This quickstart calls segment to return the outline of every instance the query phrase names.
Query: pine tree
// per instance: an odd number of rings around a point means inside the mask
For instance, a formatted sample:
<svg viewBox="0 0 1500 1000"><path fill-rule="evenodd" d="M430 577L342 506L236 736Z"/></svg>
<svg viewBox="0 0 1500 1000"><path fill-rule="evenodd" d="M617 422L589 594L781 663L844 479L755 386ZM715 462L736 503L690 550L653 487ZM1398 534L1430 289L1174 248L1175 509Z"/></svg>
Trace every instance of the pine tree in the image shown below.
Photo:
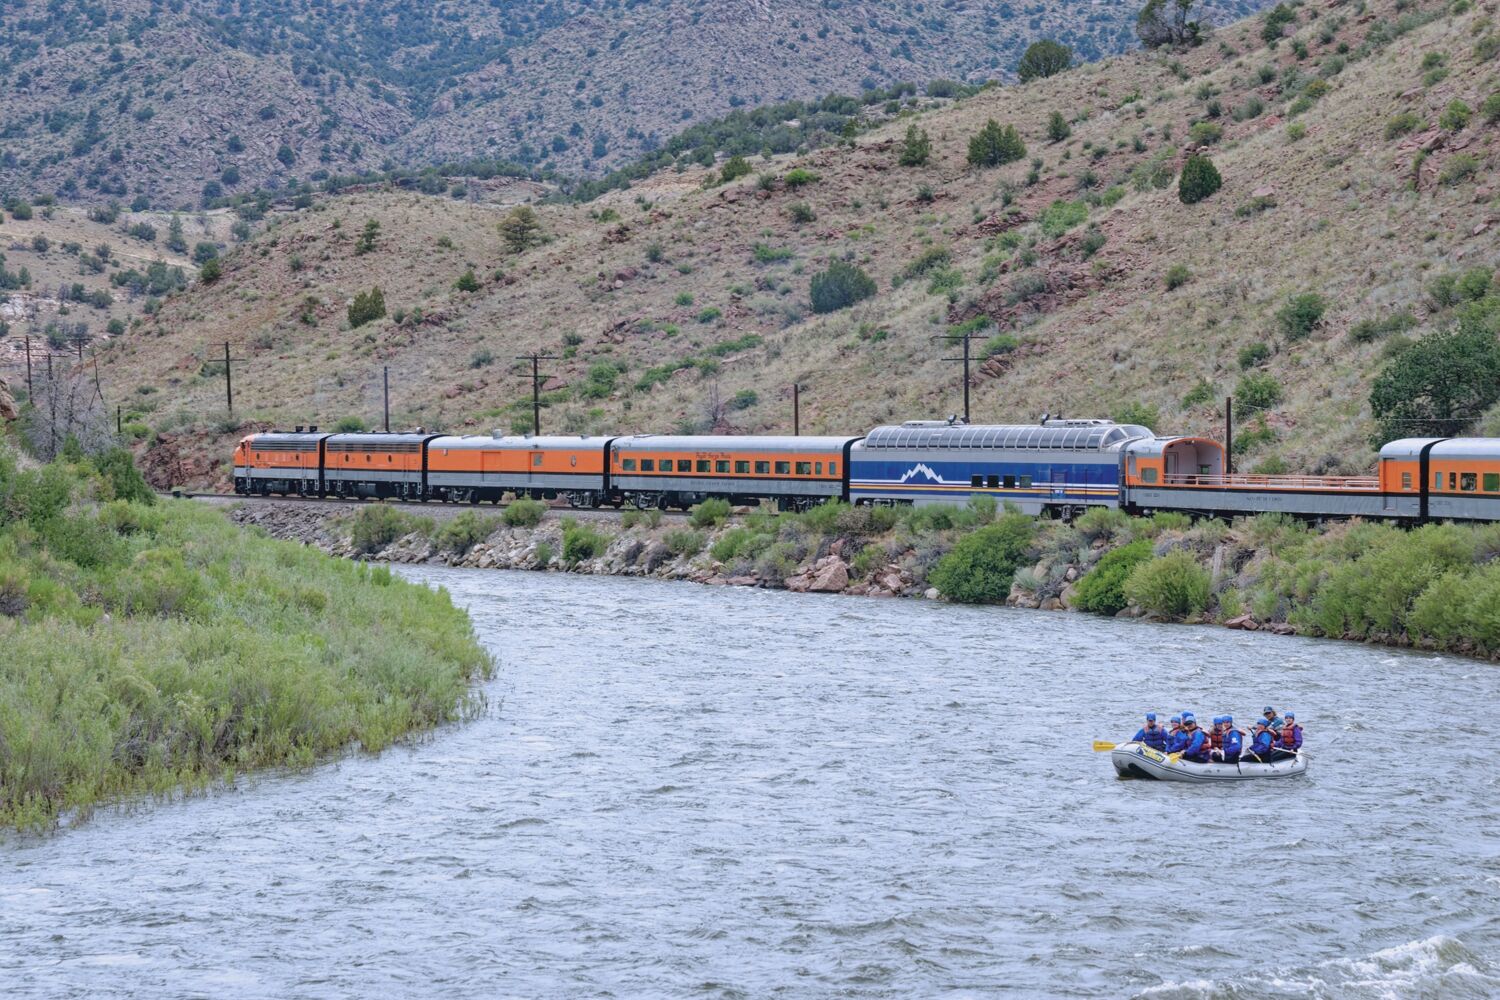
<svg viewBox="0 0 1500 1000"><path fill-rule="evenodd" d="M1050 39L1043 39L1031 44L1024 53L1017 67L1017 76L1022 83L1055 75L1068 69L1072 62L1072 52L1070 48Z"/></svg>
<svg viewBox="0 0 1500 1000"><path fill-rule="evenodd" d="M499 225L500 235L508 251L513 254L518 254L544 242L544 236L539 218L531 207L523 205L514 209Z"/></svg>
<svg viewBox="0 0 1500 1000"><path fill-rule="evenodd" d="M1060 142L1070 137L1071 131L1069 124L1061 112L1054 111L1049 118L1047 132L1049 139L1053 142Z"/></svg>
<svg viewBox="0 0 1500 1000"><path fill-rule="evenodd" d="M166 245L168 249L176 253L186 253L188 249L183 230L183 226L180 216L174 213L171 218Z"/></svg>
<svg viewBox="0 0 1500 1000"><path fill-rule="evenodd" d="M977 167L991 167L1003 165L1022 159L1026 154L1025 146L1014 126L1008 125L1002 128L994 119L990 119L982 129L970 140L967 159L970 164Z"/></svg>
<svg viewBox="0 0 1500 1000"><path fill-rule="evenodd" d="M928 161L931 151L931 140L925 130L920 130L914 123L908 127L899 156L899 162L901 166L913 167L925 165Z"/></svg>

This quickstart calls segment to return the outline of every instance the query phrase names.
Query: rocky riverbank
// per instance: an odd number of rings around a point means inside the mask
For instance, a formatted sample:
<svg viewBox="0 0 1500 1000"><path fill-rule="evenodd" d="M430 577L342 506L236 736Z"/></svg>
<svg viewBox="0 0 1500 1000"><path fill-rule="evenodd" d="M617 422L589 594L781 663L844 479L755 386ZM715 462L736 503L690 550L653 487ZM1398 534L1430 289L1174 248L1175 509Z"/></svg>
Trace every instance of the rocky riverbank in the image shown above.
<svg viewBox="0 0 1500 1000"><path fill-rule="evenodd" d="M395 563L650 577L719 586L750 586L878 598L944 599L1046 610L1066 610L1419 647L1489 657L1500 651L1500 621L1486 609L1500 603L1500 527L1433 525L1414 530L1356 521L1315 528L1273 514L1220 523L1171 514L1139 519L1108 510L1093 511L1070 526L981 509L953 512L825 508L799 515L759 511L676 520L638 511L591 520L537 508L534 523L505 524L500 516L445 510L440 521L375 505L330 513L301 504L253 503L232 509L233 519L350 558Z"/></svg>

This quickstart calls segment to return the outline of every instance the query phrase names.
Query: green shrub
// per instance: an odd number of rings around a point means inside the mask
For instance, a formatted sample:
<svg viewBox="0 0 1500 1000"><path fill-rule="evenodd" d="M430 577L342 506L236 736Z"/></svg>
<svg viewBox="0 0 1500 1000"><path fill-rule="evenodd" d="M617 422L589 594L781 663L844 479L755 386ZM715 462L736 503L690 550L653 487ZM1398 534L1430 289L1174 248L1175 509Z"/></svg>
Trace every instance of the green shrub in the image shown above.
<svg viewBox="0 0 1500 1000"><path fill-rule="evenodd" d="M690 519L694 527L705 528L721 525L727 521L730 516L732 508L728 500L717 498L709 498L692 508Z"/></svg>
<svg viewBox="0 0 1500 1000"><path fill-rule="evenodd" d="M788 213L793 222L800 225L816 221L816 213L806 202L794 202L788 206Z"/></svg>
<svg viewBox="0 0 1500 1000"><path fill-rule="evenodd" d="M1174 290L1188 283L1193 276L1190 270L1185 264L1174 264L1167 269L1164 276L1164 282L1168 291Z"/></svg>
<svg viewBox="0 0 1500 1000"><path fill-rule="evenodd" d="M1485 303L1475 303L1456 329L1430 334L1406 348L1389 361L1371 386L1370 403L1382 440L1426 434L1451 435L1459 433L1468 422L1500 399L1500 345L1495 341L1495 318L1482 308Z"/></svg>
<svg viewBox="0 0 1500 1000"><path fill-rule="evenodd" d="M832 261L826 270L813 276L811 283L811 302L814 313L823 314L845 308L876 294L877 289L874 280L858 266L842 261Z"/></svg>
<svg viewBox="0 0 1500 1000"><path fill-rule="evenodd" d="M1213 122L1201 121L1194 124L1189 131L1189 140L1194 146L1210 145L1219 142L1222 137L1222 128Z"/></svg>
<svg viewBox="0 0 1500 1000"><path fill-rule="evenodd" d="M535 527L543 518L548 509L546 504L538 500L522 497L510 503L501 513L501 520L504 525L512 527Z"/></svg>
<svg viewBox="0 0 1500 1000"><path fill-rule="evenodd" d="M1467 126L1472 116L1472 110L1464 101L1456 98L1449 103L1441 114L1439 120L1440 127L1448 131L1460 131Z"/></svg>
<svg viewBox="0 0 1500 1000"><path fill-rule="evenodd" d="M1024 561L1036 529L1032 519L1018 514L1007 514L994 523L977 530L962 539L938 562L929 575L930 582L943 594L953 600L965 603L1001 603L1007 598L1016 568Z"/></svg>
<svg viewBox="0 0 1500 1000"><path fill-rule="evenodd" d="M1479 110L1484 117L1487 123L1493 124L1500 121L1500 91L1496 91L1488 96L1482 103Z"/></svg>
<svg viewBox="0 0 1500 1000"><path fill-rule="evenodd" d="M562 530L564 562L571 566L585 560L596 558L605 552L608 545L608 539L594 528L572 519L565 519Z"/></svg>
<svg viewBox="0 0 1500 1000"><path fill-rule="evenodd" d="M122 448L114 448L94 458L92 462L107 487L103 494L102 499L115 499L148 506L155 502L155 494L137 468L130 452ZM1 491L4 483L0 483Z"/></svg>
<svg viewBox="0 0 1500 1000"><path fill-rule="evenodd" d="M1071 136L1071 129L1066 119L1061 112L1053 111L1049 117L1047 131L1048 139L1055 143L1063 141Z"/></svg>
<svg viewBox="0 0 1500 1000"><path fill-rule="evenodd" d="M999 334L986 340L979 349L979 357L986 359L1014 351L1019 345L1019 341L1015 336L1008 334Z"/></svg>
<svg viewBox="0 0 1500 1000"><path fill-rule="evenodd" d="M1271 355L1271 348L1263 342L1257 342L1245 346L1240 349L1237 356L1239 366L1242 370L1252 368L1268 359Z"/></svg>
<svg viewBox="0 0 1500 1000"><path fill-rule="evenodd" d="M1148 612L1180 620L1206 610L1211 592L1211 581L1208 573L1189 553L1179 550L1137 565L1124 581L1122 592L1127 601Z"/></svg>
<svg viewBox="0 0 1500 1000"><path fill-rule="evenodd" d="M1058 200L1051 203L1038 220L1042 233L1049 238L1055 238L1087 219L1090 207L1084 202L1080 201L1075 202L1063 200Z"/></svg>
<svg viewBox="0 0 1500 1000"><path fill-rule="evenodd" d="M932 246L923 251L920 255L907 264L902 272L903 279L912 279L926 275L932 271L946 267L951 261L951 252L946 246Z"/></svg>
<svg viewBox="0 0 1500 1000"><path fill-rule="evenodd" d="M701 552L704 544L704 537L701 532L688 529L679 529L667 533L663 540L664 545L675 557L690 558Z"/></svg>
<svg viewBox="0 0 1500 1000"><path fill-rule="evenodd" d="M1071 600L1071 606L1082 611L1113 616L1128 606L1124 591L1124 583L1136 567L1152 558L1152 543L1143 538L1108 552L1079 582Z"/></svg>
<svg viewBox="0 0 1500 1000"><path fill-rule="evenodd" d="M337 433L360 433L366 431L366 424L362 419L356 416L345 416L337 420L334 425L334 431Z"/></svg>
<svg viewBox="0 0 1500 1000"><path fill-rule="evenodd" d="M1136 425L1152 428L1161 424L1161 416L1157 407L1137 401L1133 401L1117 407L1111 412L1111 417L1117 424Z"/></svg>
<svg viewBox="0 0 1500 1000"><path fill-rule="evenodd" d="M715 322L722 317L723 313L718 307L711 306L703 309L698 313L696 319L701 324L707 324Z"/></svg>
<svg viewBox="0 0 1500 1000"><path fill-rule="evenodd" d="M1194 204L1209 197L1219 190L1222 185L1222 178L1209 157L1198 155L1190 155L1185 162L1179 180L1179 198L1183 204Z"/></svg>
<svg viewBox="0 0 1500 1000"><path fill-rule="evenodd" d="M547 540L543 539L538 541L533 550L533 556L536 563L539 568L544 568L550 565L554 558L554 551L552 546Z"/></svg>
<svg viewBox="0 0 1500 1000"><path fill-rule="evenodd" d="M820 179L818 174L801 167L790 170L784 177L784 182L788 188L794 190L815 182Z"/></svg>
<svg viewBox="0 0 1500 1000"><path fill-rule="evenodd" d="M969 165L982 168L1000 166L1023 159L1026 154L1025 146L1014 126L1008 125L1002 128L994 119L990 119L970 141L967 158Z"/></svg>
<svg viewBox="0 0 1500 1000"><path fill-rule="evenodd" d="M441 551L448 552L461 557L475 545L489 537L496 529L503 517L486 516L474 511L463 511L438 527L434 536L434 545Z"/></svg>
<svg viewBox="0 0 1500 1000"><path fill-rule="evenodd" d="M413 517L395 507L383 504L371 504L360 509L349 521L350 541L357 553L369 555L381 549L402 537L414 533L431 534L433 524L430 519Z"/></svg>
<svg viewBox="0 0 1500 1000"><path fill-rule="evenodd" d="M752 168L748 161L741 155L736 154L728 159L721 168L720 177L722 183L729 183L752 172Z"/></svg>
<svg viewBox="0 0 1500 1000"><path fill-rule="evenodd" d="M1269 409L1282 401L1284 394L1281 384L1271 374L1254 372L1243 375L1237 384L1234 395L1239 405L1249 411Z"/></svg>
<svg viewBox="0 0 1500 1000"><path fill-rule="evenodd" d="M1413 329L1417 324L1415 316L1408 310L1402 310L1388 316L1379 318L1367 318L1352 325L1349 332L1351 339L1358 343L1367 343L1388 335Z"/></svg>
<svg viewBox="0 0 1500 1000"><path fill-rule="evenodd" d="M367 292L357 294L347 309L347 318L351 328L356 328L386 315L386 306L382 290L378 285Z"/></svg>
<svg viewBox="0 0 1500 1000"><path fill-rule="evenodd" d="M1423 120L1413 112L1401 112L1389 119L1386 125L1384 135L1387 140L1391 140L1418 130L1423 127Z"/></svg>
<svg viewBox="0 0 1500 1000"><path fill-rule="evenodd" d="M1305 339L1320 324L1327 309L1327 301L1318 293L1303 293L1289 297L1287 301L1277 313L1276 317L1279 329L1289 342Z"/></svg>
<svg viewBox="0 0 1500 1000"><path fill-rule="evenodd" d="M650 529L654 529L660 526L663 517L662 510L652 508L647 510L631 509L624 511L621 516L621 526L627 530L643 525Z"/></svg>
<svg viewBox="0 0 1500 1000"><path fill-rule="evenodd" d="M459 291L464 292L473 292L478 290L480 286L476 275L473 268L468 268L454 283L454 288Z"/></svg>
<svg viewBox="0 0 1500 1000"><path fill-rule="evenodd" d="M1104 507L1092 507L1074 521L1074 528L1087 540L1110 539L1129 532L1132 520L1127 513L1116 508Z"/></svg>
<svg viewBox="0 0 1500 1000"><path fill-rule="evenodd" d="M1470 179L1479 171L1480 161L1475 155L1466 153L1459 153L1449 157L1439 174L1439 182L1446 186L1454 186Z"/></svg>

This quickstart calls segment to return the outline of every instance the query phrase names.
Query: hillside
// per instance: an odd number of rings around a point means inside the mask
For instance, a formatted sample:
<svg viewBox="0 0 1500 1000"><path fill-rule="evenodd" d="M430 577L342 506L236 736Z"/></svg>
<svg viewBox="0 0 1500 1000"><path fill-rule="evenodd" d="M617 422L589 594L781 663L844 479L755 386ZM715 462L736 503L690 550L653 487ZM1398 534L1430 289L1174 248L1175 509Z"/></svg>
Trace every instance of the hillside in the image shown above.
<svg viewBox="0 0 1500 1000"><path fill-rule="evenodd" d="M1447 109L1457 99L1478 110L1499 86L1490 10L1348 4L1300 9L1273 51L1256 17L1185 53L1131 54L880 126L843 147L753 164L756 174L705 188L706 171L667 172L586 205L544 205L537 210L550 243L509 256L495 233L505 209L393 191L340 196L281 218L228 257L219 283L168 299L155 317L105 351L106 389L152 427L225 434L220 373L203 366L227 337L237 355L241 415L285 424L379 419L381 368L390 365L394 424L520 431L529 425L529 384L512 365L517 353L549 352L546 430L790 429L790 384L801 383L803 431L855 431L880 422L953 413L962 405L955 345L935 339L966 322L987 354L972 384L975 421L1034 420L1041 412L1145 418L1162 431L1218 433L1224 394L1262 407L1240 433L1245 465L1356 472L1371 462L1369 384L1395 347L1446 325L1457 298L1440 280L1496 267L1496 123L1480 112L1459 123ZM809 280L831 260L852 260L873 275L878 293L850 308L819 316L809 311ZM1018 127L1029 154L1008 166L978 170L964 162L969 139L991 118ZM1225 184L1195 206L1179 202L1174 178L1187 144L1207 144ZM381 286L389 315L351 331L345 306L370 285ZM930 134L933 152L926 166L899 166L899 142L909 122ZM369 219L380 223L373 250L359 254L356 242ZM1291 296L1318 295L1321 316L1288 307ZM1053 111L1070 120L1067 139L1046 136ZM478 290L454 288L472 266ZM194 436L163 447L202 451Z"/></svg>
<svg viewBox="0 0 1500 1000"><path fill-rule="evenodd" d="M1133 44L1134 7L1045 0L1022 7L950 0L940 5L889 2L709 4L698 0L516 0L512 2L381 0L339 5L303 0L176 0L11 0L0 4L0 195L52 194L102 204L111 199L139 208L192 208L209 199L323 176L475 157L510 159L572 173L601 171L650 150L689 123L748 106L942 77L1004 78L1032 39L1055 36L1089 59ZM1207 15L1221 20L1254 10L1254 0L1214 0Z"/></svg>

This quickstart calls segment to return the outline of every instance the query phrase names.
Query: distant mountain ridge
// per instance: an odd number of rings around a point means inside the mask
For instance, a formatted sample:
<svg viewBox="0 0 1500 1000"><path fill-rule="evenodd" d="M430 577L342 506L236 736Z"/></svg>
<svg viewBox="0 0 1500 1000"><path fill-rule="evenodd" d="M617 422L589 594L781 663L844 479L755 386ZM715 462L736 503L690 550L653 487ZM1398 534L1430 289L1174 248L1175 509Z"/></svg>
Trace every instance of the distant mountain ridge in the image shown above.
<svg viewBox="0 0 1500 1000"><path fill-rule="evenodd" d="M59 194L66 199L171 207L196 206L207 198L322 176L483 156L596 175L650 150L687 125L737 108L945 77L1006 78L1029 41L1054 36L1088 59L1133 45L1134 6L1040 0L1027 6L947 0L941 4L810 0L713 5L699 0L554 0L550 2L371 0L356 4L319 0L0 0L0 195ZM1258 0L1215 0L1205 14L1225 21L1256 9Z"/></svg>

